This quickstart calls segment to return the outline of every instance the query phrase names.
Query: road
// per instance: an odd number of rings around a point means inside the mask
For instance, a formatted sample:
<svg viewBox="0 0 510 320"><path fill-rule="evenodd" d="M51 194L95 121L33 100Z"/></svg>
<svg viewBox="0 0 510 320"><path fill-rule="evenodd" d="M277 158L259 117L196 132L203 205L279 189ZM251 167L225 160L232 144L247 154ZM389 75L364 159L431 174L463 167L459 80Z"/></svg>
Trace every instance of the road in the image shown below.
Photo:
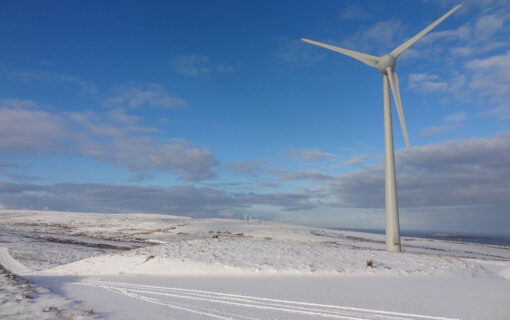
<svg viewBox="0 0 510 320"><path fill-rule="evenodd" d="M377 319L382 320L507 319L510 309L508 302L508 283L495 278L492 284L486 279L473 279L468 282L450 277L410 276L291 276L274 275L218 277L209 276L162 277L123 275L99 277L52 277L35 276L33 280L62 294L85 304L109 319L266 319ZM387 295L383 288L388 288Z"/></svg>

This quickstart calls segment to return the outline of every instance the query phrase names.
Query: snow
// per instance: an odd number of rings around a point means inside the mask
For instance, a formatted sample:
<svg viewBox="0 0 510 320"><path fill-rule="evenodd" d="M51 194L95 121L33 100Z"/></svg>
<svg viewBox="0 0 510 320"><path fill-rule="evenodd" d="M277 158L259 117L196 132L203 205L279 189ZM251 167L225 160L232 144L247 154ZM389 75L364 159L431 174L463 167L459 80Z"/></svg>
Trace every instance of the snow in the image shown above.
<svg viewBox="0 0 510 320"><path fill-rule="evenodd" d="M52 293L48 289L37 286L30 283L24 279L19 277L0 265L0 307L0 319L17 319L15 320L28 319L93 319L97 317L92 310L87 310L79 308L73 301ZM10 264L7 266L16 268L21 266L14 264ZM2 260L10 258L2 254ZM22 267L19 271L26 271Z"/></svg>
<svg viewBox="0 0 510 320"><path fill-rule="evenodd" d="M510 280L510 268L507 268L498 273L498 275L507 280Z"/></svg>
<svg viewBox="0 0 510 320"><path fill-rule="evenodd" d="M12 257L7 249L3 247L0 247L0 260L4 267L5 268L11 272L20 275L28 274L31 271L23 265L21 264L13 258Z"/></svg>
<svg viewBox="0 0 510 320"><path fill-rule="evenodd" d="M272 222L219 219L192 219L184 217L152 214L114 214L1 210L0 215L0 262L9 270L77 305L83 310L92 309L99 315L111 319L167 318L175 319L309 319L318 317L340 319L507 319L510 312L510 247L414 238L403 238L403 254L385 252L384 235L326 229ZM372 261L372 267L367 267L367 261Z"/></svg>

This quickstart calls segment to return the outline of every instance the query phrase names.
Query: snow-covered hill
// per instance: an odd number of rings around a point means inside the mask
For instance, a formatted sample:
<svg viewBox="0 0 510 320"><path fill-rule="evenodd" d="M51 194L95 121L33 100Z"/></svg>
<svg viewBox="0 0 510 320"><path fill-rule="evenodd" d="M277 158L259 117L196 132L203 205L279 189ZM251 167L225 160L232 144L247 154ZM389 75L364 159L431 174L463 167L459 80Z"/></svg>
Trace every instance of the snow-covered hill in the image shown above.
<svg viewBox="0 0 510 320"><path fill-rule="evenodd" d="M154 214L111 214L25 211L4 211L0 213L0 245L8 250L0 263L13 266L15 272L70 299L83 301L83 311L91 307L99 311L93 315L120 319L146 312L159 319L167 317L169 311L176 312L175 319L242 318L308 319L319 316L346 319L423 319L421 313L432 319L440 319L432 315L478 319L505 319L510 313L510 247L410 238L403 238L404 254L384 252L384 235L307 227L273 222L218 219L200 219ZM112 309L104 300L89 296L93 292L97 296L118 300L120 295L127 305ZM409 291L422 301L418 304L411 296L401 294ZM138 306L133 313L126 312L134 302ZM479 290L487 290L483 300L479 300ZM282 287L291 280L295 288ZM386 288L374 291L375 283ZM331 283L338 283L339 288L330 288ZM445 287L456 295L449 295ZM327 286L329 293L322 291Z"/></svg>

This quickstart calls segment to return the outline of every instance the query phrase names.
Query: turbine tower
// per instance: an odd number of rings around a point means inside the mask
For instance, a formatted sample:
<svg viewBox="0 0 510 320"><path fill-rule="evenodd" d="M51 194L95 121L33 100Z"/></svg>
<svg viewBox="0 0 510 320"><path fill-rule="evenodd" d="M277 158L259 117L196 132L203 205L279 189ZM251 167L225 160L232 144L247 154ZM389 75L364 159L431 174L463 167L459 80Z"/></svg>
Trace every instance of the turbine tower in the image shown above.
<svg viewBox="0 0 510 320"><path fill-rule="evenodd" d="M385 199L386 221L386 250L393 252L401 252L399 217L396 184L391 110L390 87L392 92L406 145L409 149L409 142L399 90L399 83L397 73L395 72L396 60L399 56L440 23L462 6L459 4L445 14L420 32L393 50L391 53L378 57L346 49L323 43L303 38L302 40L308 43L328 49L351 57L379 70L383 78L384 125L385 149Z"/></svg>

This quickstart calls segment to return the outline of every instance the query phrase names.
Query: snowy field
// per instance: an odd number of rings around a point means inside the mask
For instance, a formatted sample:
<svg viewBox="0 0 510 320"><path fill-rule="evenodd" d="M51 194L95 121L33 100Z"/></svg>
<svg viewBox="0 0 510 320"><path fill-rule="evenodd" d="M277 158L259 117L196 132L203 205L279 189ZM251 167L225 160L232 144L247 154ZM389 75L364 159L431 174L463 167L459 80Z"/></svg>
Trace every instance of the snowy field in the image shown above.
<svg viewBox="0 0 510 320"><path fill-rule="evenodd" d="M403 254L385 252L384 235L325 229L270 222L212 219L200 219L154 214L105 214L1 210L0 215L0 314L0 319L329 319L510 319L510 247L403 237Z"/></svg>

